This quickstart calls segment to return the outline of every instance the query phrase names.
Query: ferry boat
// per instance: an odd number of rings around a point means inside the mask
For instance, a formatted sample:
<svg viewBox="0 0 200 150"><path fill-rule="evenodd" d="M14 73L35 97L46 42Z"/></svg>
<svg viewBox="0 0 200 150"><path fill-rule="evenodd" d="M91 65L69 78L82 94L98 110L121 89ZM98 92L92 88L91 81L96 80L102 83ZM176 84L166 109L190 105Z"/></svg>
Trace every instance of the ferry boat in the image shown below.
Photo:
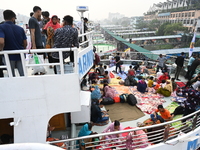
<svg viewBox="0 0 200 150"><path fill-rule="evenodd" d="M107 133L101 133L106 126L94 126L92 129L100 134L81 137L77 137L77 124L90 122L90 112L91 100L89 91L81 91L80 84L82 80L92 67L94 58L92 37L93 31L79 36L88 35L88 41L81 43L81 47L85 44L88 43L86 48L74 48L47 49L39 50L35 49L29 50L1 51L0 55L4 55L6 64L0 68L7 68L7 77L0 79L1 86L0 89L0 125L1 127L0 134L8 134L13 135L13 140L14 144L1 145L0 149L4 150L11 149L56 149L78 149L75 141L91 138L100 138L103 136L115 134L125 134L120 143L113 142L107 143L107 140L97 141L86 143L84 149L129 149L162 150L175 150L179 149L184 150L194 150L200 147L200 126L199 110L187 116L171 121L156 125L134 128L131 127L137 127L137 122L141 122L148 118L148 114L136 120L121 123L125 127L130 127L126 130ZM29 64L27 59L23 58L25 54L41 52L58 52L59 54L60 63L51 63ZM66 118L70 118L71 122L71 136L67 139L46 142L48 124L57 126L57 129L66 129ZM135 134L139 131L157 127L162 126L167 127L161 130L164 136L160 138L162 142L159 141L160 137L154 139L161 143L153 145L145 138L145 144L141 142L141 134ZM20 54L22 61L24 73L24 77L13 77L11 70L8 55L10 54ZM31 73L31 68L34 67L44 66L46 68L51 65L60 66L60 74L55 74L50 71L45 75L41 75L33 76ZM73 72L69 72L63 68L65 65L62 60L62 51L74 51L74 63ZM129 64L134 61L144 61L142 60L123 60L125 64ZM170 105L171 101L168 97L163 104L165 106ZM185 119L189 118L186 124L181 123L181 120ZM148 59L149 64L155 60ZM60 147L54 145L59 143L61 143ZM139 52L135 52L136 56Z"/></svg>

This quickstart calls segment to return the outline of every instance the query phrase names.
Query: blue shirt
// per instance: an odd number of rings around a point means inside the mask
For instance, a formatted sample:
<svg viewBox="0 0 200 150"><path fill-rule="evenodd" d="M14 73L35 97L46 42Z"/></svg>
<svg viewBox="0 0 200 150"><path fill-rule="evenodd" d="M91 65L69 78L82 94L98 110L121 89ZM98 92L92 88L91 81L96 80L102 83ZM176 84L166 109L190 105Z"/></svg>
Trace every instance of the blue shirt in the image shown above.
<svg viewBox="0 0 200 150"><path fill-rule="evenodd" d="M6 21L6 22L0 25L0 38L4 38L5 42L5 44L3 50L20 50L24 49L23 41L27 39L25 33L24 29L16 25L12 22L10 21ZM12 54L14 55L9 55L10 60L16 61L21 60L20 55L18 54Z"/></svg>
<svg viewBox="0 0 200 150"><path fill-rule="evenodd" d="M192 57L189 59L188 66L191 66L195 59L196 58Z"/></svg>

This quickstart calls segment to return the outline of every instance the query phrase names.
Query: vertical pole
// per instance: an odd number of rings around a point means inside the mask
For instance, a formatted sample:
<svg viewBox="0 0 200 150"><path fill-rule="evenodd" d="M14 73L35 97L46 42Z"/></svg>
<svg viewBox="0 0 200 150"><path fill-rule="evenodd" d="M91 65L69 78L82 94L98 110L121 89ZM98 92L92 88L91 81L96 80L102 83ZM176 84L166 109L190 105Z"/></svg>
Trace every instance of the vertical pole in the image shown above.
<svg viewBox="0 0 200 150"><path fill-rule="evenodd" d="M25 64L25 60L24 53L20 53L22 66L23 68L24 76L27 77L27 69Z"/></svg>
<svg viewBox="0 0 200 150"><path fill-rule="evenodd" d="M76 126L73 122L71 125L71 138L77 137L76 136ZM71 147L71 150L76 149L76 146L74 146L71 145L75 145L76 143L76 141L72 141L71 140L70 145L73 147Z"/></svg>
<svg viewBox="0 0 200 150"><path fill-rule="evenodd" d="M7 53L5 54L4 54L6 66L8 71L9 78L12 78L13 76L11 69L10 61Z"/></svg>
<svg viewBox="0 0 200 150"><path fill-rule="evenodd" d="M78 56L78 48L74 50L74 71L77 75L78 73L79 68L78 70L79 67Z"/></svg>
<svg viewBox="0 0 200 150"><path fill-rule="evenodd" d="M81 12L81 16L82 26L82 34L84 34L84 23L83 12ZM82 36L82 43L84 40L84 36Z"/></svg>
<svg viewBox="0 0 200 150"><path fill-rule="evenodd" d="M60 65L61 75L65 74L64 73L64 69L63 58L63 51L60 50L59 53L59 57Z"/></svg>

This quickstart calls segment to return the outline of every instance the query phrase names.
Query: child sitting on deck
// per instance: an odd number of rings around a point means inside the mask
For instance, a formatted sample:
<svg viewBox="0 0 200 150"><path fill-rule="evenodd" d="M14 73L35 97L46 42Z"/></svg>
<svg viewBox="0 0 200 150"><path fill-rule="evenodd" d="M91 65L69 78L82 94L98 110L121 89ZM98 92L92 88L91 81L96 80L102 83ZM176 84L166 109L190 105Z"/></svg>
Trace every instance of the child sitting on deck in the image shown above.
<svg viewBox="0 0 200 150"><path fill-rule="evenodd" d="M144 78L142 78L142 79L138 81L137 88L138 91L142 93L145 93L147 88L147 85Z"/></svg>
<svg viewBox="0 0 200 150"><path fill-rule="evenodd" d="M155 78L151 76L148 81L148 91L154 93L155 93L154 85L155 87L154 82L153 80Z"/></svg>

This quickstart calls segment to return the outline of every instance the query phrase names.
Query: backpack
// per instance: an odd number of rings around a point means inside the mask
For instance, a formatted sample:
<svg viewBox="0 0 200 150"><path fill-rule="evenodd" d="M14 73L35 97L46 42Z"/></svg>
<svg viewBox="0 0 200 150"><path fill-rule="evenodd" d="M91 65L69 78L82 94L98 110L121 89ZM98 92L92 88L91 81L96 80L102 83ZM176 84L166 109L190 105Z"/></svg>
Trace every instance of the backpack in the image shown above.
<svg viewBox="0 0 200 150"><path fill-rule="evenodd" d="M123 103L127 102L127 94L122 94L118 97L120 97L120 102Z"/></svg>
<svg viewBox="0 0 200 150"><path fill-rule="evenodd" d="M127 98L127 103L130 105L135 106L137 104L137 100L135 96L133 94L129 94Z"/></svg>
<svg viewBox="0 0 200 150"><path fill-rule="evenodd" d="M102 104L104 105L108 105L113 104L115 103L114 99L113 99L109 97L105 97L107 98L103 98Z"/></svg>
<svg viewBox="0 0 200 150"><path fill-rule="evenodd" d="M101 97L102 96L100 90L98 86L95 86L95 90L91 92L91 99L98 99L98 101Z"/></svg>
<svg viewBox="0 0 200 150"><path fill-rule="evenodd" d="M128 78L126 78L124 82L125 87L126 86L130 86L130 82Z"/></svg>
<svg viewBox="0 0 200 150"><path fill-rule="evenodd" d="M136 86L137 85L137 81L131 76L126 77L128 78L130 82L130 86Z"/></svg>

